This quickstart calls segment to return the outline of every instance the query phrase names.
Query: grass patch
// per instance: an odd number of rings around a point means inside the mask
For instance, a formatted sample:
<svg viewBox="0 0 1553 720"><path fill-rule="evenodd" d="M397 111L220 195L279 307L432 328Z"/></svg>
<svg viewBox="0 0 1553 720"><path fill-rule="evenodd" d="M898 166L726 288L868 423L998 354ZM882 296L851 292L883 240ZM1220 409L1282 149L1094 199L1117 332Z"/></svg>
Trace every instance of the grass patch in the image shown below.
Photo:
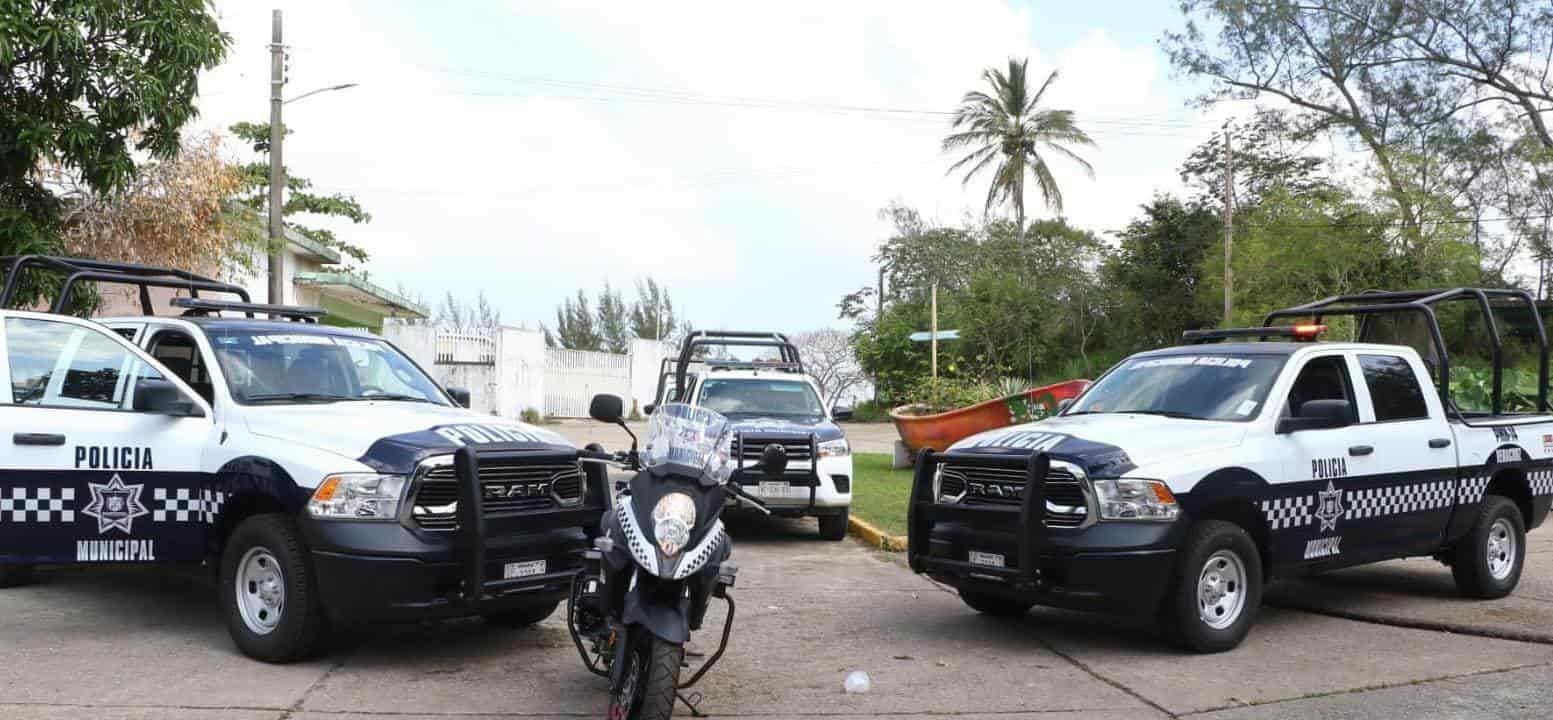
<svg viewBox="0 0 1553 720"><path fill-rule="evenodd" d="M898 470L891 469L892 459L890 455L877 453L858 453L853 455L854 473L851 512L881 530L892 535L905 535L907 531L907 512L912 482L912 471L908 469Z"/></svg>

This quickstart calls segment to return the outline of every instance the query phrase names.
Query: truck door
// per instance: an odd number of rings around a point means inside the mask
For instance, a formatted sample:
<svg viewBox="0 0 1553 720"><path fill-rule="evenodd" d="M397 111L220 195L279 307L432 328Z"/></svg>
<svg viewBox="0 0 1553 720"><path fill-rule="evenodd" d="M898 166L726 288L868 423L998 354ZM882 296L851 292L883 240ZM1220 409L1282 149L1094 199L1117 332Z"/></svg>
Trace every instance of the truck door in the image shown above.
<svg viewBox="0 0 1553 720"><path fill-rule="evenodd" d="M0 561L12 563L135 562L197 560L203 556L205 530L214 509L201 492L206 486L199 462L213 429L209 408L181 387L177 390L204 415L196 418L134 409L137 385L166 378L162 371L114 332L93 323L28 315L4 317L0 325L0 351L4 354L9 386L0 402Z"/></svg>
<svg viewBox="0 0 1553 720"><path fill-rule="evenodd" d="M1311 562L1331 564L1361 556L1375 540L1365 527L1348 521L1346 498L1380 480L1381 467L1371 448L1372 444L1367 426L1359 424L1361 403L1355 389L1350 358L1339 350L1310 356L1299 369L1281 410L1282 417L1300 417L1304 404L1316 400L1341 400L1349 403L1351 413L1348 426L1326 429L1307 429L1277 435L1274 442L1284 460L1283 485L1277 491L1288 511L1272 529L1273 551L1277 564L1302 565Z"/></svg>
<svg viewBox="0 0 1553 720"><path fill-rule="evenodd" d="M1358 353L1355 359L1361 375L1361 419L1366 428L1364 441L1373 447L1372 457L1386 479L1369 491L1350 495L1346 500L1352 514L1376 525L1379 545L1392 557L1429 552L1440 546L1450 515L1456 487L1457 453L1453 435L1436 396L1425 391L1427 373L1419 361L1402 354L1378 350Z"/></svg>

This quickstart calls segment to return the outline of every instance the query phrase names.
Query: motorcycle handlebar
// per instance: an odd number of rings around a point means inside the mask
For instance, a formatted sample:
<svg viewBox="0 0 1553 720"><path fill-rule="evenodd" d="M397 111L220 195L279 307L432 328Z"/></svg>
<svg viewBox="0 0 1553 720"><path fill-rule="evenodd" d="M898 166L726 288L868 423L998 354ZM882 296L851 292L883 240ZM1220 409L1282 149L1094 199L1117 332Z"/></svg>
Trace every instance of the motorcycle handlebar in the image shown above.
<svg viewBox="0 0 1553 720"><path fill-rule="evenodd" d="M727 486L730 491L737 496L749 502L764 514L769 516L772 514L769 508L763 501L747 492L741 485L735 482L730 482Z"/></svg>

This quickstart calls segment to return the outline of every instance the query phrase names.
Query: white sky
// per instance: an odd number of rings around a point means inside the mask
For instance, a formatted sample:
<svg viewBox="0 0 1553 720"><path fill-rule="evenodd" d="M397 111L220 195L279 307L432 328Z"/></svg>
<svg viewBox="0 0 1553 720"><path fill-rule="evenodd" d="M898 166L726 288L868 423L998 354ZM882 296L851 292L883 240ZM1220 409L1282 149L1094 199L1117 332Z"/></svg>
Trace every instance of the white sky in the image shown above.
<svg viewBox="0 0 1553 720"><path fill-rule="evenodd" d="M228 62L203 79L200 127L221 128L240 120L266 121L270 8L282 8L292 57L287 96L350 81L361 87L307 98L286 108L288 168L324 189L354 193L374 218L370 225L330 227L373 254L367 266L376 282L436 301L447 290L468 298L483 289L511 324L553 322L555 305L579 287L625 286L650 273L665 283L687 317L699 327L800 330L839 325L834 306L842 294L875 281L870 256L888 230L876 213L896 198L945 223L980 211L986 185L944 176L952 159L937 150L948 123L926 111L950 111L986 67L1028 55L1034 77L1060 67L1049 106L1073 109L1100 147L1081 151L1095 164L1095 180L1059 159L1056 168L1072 223L1100 232L1120 228L1158 191L1179 189L1176 168L1192 147L1210 137L1227 115L1186 109L1190 87L1173 75L1155 43L1164 26L1178 23L1171 3L944 2L694 3L282 1L218 2L221 25L235 38ZM837 105L913 110L907 113L853 111Z"/></svg>

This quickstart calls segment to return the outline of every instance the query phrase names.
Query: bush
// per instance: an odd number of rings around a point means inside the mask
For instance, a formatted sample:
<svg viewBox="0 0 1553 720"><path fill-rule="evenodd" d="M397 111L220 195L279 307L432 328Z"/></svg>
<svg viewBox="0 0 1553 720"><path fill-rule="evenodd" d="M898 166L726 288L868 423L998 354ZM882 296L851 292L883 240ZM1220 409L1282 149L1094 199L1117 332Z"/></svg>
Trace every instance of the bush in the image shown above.
<svg viewBox="0 0 1553 720"><path fill-rule="evenodd" d="M535 408L526 408L521 411L520 418L522 422L534 425L542 424L544 419L540 411Z"/></svg>
<svg viewBox="0 0 1553 720"><path fill-rule="evenodd" d="M889 421L888 408L872 400L859 402L854 408L851 422L864 423L876 423Z"/></svg>

